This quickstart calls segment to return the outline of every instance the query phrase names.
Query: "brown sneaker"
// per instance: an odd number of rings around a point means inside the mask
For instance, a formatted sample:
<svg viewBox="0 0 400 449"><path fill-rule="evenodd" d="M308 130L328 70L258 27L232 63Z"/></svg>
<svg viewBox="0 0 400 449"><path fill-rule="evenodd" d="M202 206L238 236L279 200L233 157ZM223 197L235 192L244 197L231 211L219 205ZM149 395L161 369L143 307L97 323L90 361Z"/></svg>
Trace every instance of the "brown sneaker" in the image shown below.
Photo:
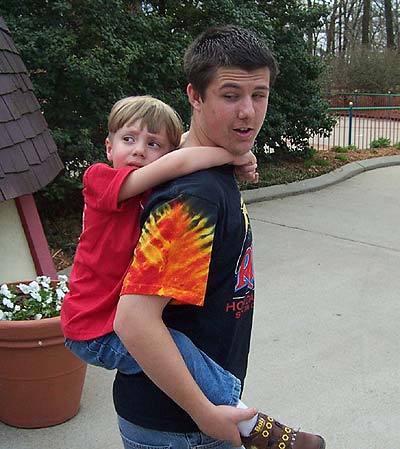
<svg viewBox="0 0 400 449"><path fill-rule="evenodd" d="M251 433L248 437L242 437L243 446L247 449L325 449L325 443L322 437L304 432L296 431L276 421L271 417L261 413L258 413L258 420Z"/></svg>

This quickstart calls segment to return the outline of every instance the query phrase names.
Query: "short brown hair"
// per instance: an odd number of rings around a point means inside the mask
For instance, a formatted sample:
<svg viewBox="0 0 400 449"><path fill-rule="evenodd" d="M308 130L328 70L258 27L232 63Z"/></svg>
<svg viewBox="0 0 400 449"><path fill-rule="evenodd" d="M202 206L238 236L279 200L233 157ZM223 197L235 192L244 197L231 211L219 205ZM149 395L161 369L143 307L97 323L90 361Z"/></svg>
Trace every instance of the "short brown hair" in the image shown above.
<svg viewBox="0 0 400 449"><path fill-rule="evenodd" d="M203 97L217 70L222 67L226 67L237 68L250 71L262 68L268 68L270 72L270 84L272 85L278 73L278 65L272 53L263 41L252 32L246 29L233 25L225 25L227 26L212 27L206 30L195 39L185 52L184 63L184 69L187 79L200 94Z"/></svg>
<svg viewBox="0 0 400 449"><path fill-rule="evenodd" d="M146 95L144 96L133 96L124 98L116 102L112 108L108 118L108 127L109 137L111 138L113 133L117 132L121 128L126 125L130 125L141 119L141 126L147 126L149 133L159 133L163 126L165 126L165 130L168 138L174 148L178 147L183 130L182 120L174 109L162 101L151 96Z"/></svg>

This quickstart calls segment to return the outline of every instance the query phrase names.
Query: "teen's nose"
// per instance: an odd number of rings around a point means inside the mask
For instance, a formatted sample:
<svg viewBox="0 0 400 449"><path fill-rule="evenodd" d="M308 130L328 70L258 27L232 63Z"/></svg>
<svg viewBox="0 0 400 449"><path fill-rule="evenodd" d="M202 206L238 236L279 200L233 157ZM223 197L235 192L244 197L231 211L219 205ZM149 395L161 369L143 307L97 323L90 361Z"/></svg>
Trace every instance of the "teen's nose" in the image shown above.
<svg viewBox="0 0 400 449"><path fill-rule="evenodd" d="M241 119L250 118L254 117L255 113L255 111L252 97L248 97L246 96L241 100L239 104L238 117Z"/></svg>

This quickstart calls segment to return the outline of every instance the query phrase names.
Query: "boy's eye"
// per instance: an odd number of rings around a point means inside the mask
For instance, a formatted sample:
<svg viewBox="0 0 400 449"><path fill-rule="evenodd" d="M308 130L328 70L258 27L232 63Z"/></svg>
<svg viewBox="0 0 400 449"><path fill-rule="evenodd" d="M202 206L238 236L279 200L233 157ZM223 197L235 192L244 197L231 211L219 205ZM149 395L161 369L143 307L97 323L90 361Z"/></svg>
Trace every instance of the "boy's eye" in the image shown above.
<svg viewBox="0 0 400 449"><path fill-rule="evenodd" d="M152 148L159 148L161 146L158 142L152 141L147 144Z"/></svg>
<svg viewBox="0 0 400 449"><path fill-rule="evenodd" d="M126 136L122 139L127 142L130 143L135 141L135 138L132 136Z"/></svg>

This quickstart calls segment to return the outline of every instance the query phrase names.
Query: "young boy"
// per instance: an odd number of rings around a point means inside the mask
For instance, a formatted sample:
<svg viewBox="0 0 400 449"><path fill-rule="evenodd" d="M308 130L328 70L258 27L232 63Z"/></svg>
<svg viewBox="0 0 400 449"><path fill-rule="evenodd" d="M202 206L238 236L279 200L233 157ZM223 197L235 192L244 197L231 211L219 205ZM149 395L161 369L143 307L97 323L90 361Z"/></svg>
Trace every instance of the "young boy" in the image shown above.
<svg viewBox="0 0 400 449"><path fill-rule="evenodd" d="M88 168L83 177L84 212L83 217L83 227L70 278L70 291L64 299L61 312L61 319L67 347L76 355L88 363L110 369L117 369L126 375L140 372L141 368L125 348L113 330L113 323L124 276L131 260L140 233L139 216L151 188L168 180L196 171L215 166L227 164L255 166L255 157L250 151L243 156L234 156L224 149L215 147L195 147L176 150L180 143L182 132L182 125L179 117L174 110L160 100L147 96L123 98L114 105L109 116L106 146L107 158L113 164L113 168L103 163L97 163ZM240 391L240 381L230 373L224 370L196 347L183 333L169 329L188 367L199 386L210 400L216 404L237 405L237 397ZM256 179L257 173L250 174L247 179Z"/></svg>

